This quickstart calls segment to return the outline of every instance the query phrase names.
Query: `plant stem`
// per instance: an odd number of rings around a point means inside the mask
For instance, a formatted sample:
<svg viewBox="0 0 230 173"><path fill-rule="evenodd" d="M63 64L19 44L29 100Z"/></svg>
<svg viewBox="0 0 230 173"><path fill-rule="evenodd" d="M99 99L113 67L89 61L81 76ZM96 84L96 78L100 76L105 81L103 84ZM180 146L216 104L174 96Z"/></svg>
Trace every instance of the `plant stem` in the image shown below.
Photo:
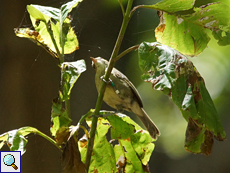
<svg viewBox="0 0 230 173"><path fill-rule="evenodd" d="M41 132L38 130L37 129L35 133L40 136L44 138L50 142L54 145L62 152L61 148L57 145L56 141L55 141L51 138L45 134Z"/></svg>
<svg viewBox="0 0 230 173"><path fill-rule="evenodd" d="M64 62L64 46L63 31L63 22L65 21L62 21L62 16L60 11L60 43L62 51L59 58L60 58L60 61L61 63Z"/></svg>
<svg viewBox="0 0 230 173"><path fill-rule="evenodd" d="M67 112L68 117L71 118L71 113L70 104L70 100L65 100L65 108Z"/></svg>
<svg viewBox="0 0 230 173"><path fill-rule="evenodd" d="M118 60L125 55L130 52L134 50L138 49L139 45L134 45L136 46L133 46L127 49L121 53L115 58L114 57L114 61L117 61Z"/></svg>
<svg viewBox="0 0 230 173"><path fill-rule="evenodd" d="M124 16L121 28L116 42L112 53L110 58L108 68L105 74L105 78L104 76L105 81L107 81L115 64L115 60L114 60L117 56L123 39L126 29L130 19L130 12L132 7L133 1L134 0L128 0L128 3L126 8L126 12ZM87 173L90 165L91 157L93 149L94 142L96 130L98 117L96 116L94 116L92 122L92 124L90 134L90 138L88 144L86 160ZM106 83L104 82L102 82L102 84L98 97L96 104L95 113L95 115L99 115L99 113L103 99L104 94L105 90Z"/></svg>
<svg viewBox="0 0 230 173"><path fill-rule="evenodd" d="M125 13L123 5L121 1L122 0L118 0L119 4L120 4L123 16L124 18L125 14Z"/></svg>

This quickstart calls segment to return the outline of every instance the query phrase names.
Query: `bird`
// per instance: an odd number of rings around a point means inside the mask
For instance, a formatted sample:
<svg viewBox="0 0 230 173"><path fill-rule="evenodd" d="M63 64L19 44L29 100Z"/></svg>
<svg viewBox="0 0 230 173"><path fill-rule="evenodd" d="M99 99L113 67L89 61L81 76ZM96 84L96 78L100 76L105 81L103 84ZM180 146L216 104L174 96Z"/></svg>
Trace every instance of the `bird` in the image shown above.
<svg viewBox="0 0 230 173"><path fill-rule="evenodd" d="M143 104L140 96L136 88L124 74L115 68L112 69L112 70L108 81L104 81L106 82L106 87L103 99L104 102L111 107L119 111L123 111L125 110L129 112L132 112L137 115L144 125L153 139L157 139L157 136L160 136L160 132L156 125L154 123L150 118L143 108ZM91 57L90 57L92 61L92 66L95 70L96 71L95 78L95 82L98 93L99 92L103 81L105 73L108 67L109 62L106 60L100 57L95 58Z"/></svg>

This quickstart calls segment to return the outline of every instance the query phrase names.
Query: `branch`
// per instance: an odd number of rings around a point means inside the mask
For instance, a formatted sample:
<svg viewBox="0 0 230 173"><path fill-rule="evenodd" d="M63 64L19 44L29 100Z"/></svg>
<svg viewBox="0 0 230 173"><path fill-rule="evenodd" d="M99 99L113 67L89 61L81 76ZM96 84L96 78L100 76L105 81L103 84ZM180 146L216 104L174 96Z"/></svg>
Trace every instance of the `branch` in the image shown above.
<svg viewBox="0 0 230 173"><path fill-rule="evenodd" d="M124 18L125 14L125 13L123 5L121 1L122 0L118 0L119 4L120 4L123 16Z"/></svg>
<svg viewBox="0 0 230 173"><path fill-rule="evenodd" d="M134 46L133 46L127 49L121 53L115 58L114 57L114 61L117 61L118 60L125 55L130 52L134 50L137 50L139 46L140 45L136 45Z"/></svg>
<svg viewBox="0 0 230 173"><path fill-rule="evenodd" d="M172 12L165 11L161 9L159 9L155 7L153 6L155 5L139 5L137 6L136 6L132 9L130 13L130 18L132 16L137 9L142 8L150 9L157 10L165 12L169 14L174 14L175 16L175 13L170 13Z"/></svg>
<svg viewBox="0 0 230 173"><path fill-rule="evenodd" d="M133 1L134 0L128 0L128 2L125 15L123 19L122 25L116 42L112 53L110 58L108 67L103 81L107 81L115 64L115 58L117 57L122 41L128 24L130 19L130 12L132 7ZM90 165L91 157L93 149L94 142L96 130L98 117L96 116L94 116L92 122L92 124L90 134L90 138L88 144L86 160L87 173ZM101 108L101 105L102 103L105 90L106 83L104 82L102 82L102 84L98 97L96 104L95 113L95 115L99 115L99 112Z"/></svg>
<svg viewBox="0 0 230 173"><path fill-rule="evenodd" d="M51 138L45 134L41 132L38 130L34 133L44 138L50 142L54 145L62 152L62 151L61 147L58 146L56 142L57 141L55 141Z"/></svg>

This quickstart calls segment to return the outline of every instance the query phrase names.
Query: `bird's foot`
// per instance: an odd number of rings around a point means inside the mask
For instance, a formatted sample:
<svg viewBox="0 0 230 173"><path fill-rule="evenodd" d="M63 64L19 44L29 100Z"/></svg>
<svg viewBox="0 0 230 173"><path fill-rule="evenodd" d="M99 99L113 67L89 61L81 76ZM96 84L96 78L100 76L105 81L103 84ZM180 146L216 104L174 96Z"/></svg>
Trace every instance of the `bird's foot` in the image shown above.
<svg viewBox="0 0 230 173"><path fill-rule="evenodd" d="M109 78L107 82L104 78L106 76L104 75L99 78L107 84L113 84L112 80Z"/></svg>
<svg viewBox="0 0 230 173"><path fill-rule="evenodd" d="M118 96L122 99L119 94L120 94L119 90L118 90L112 80L109 78L107 82L104 78L104 75L99 78L107 84L110 84L114 89L116 93L117 95L118 93Z"/></svg>

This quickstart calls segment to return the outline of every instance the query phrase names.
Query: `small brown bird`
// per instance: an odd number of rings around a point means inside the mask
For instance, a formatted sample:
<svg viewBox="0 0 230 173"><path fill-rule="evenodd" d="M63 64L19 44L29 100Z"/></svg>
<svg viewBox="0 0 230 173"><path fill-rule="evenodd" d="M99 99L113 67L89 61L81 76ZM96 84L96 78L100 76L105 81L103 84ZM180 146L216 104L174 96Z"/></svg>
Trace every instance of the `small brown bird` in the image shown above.
<svg viewBox="0 0 230 173"><path fill-rule="evenodd" d="M149 132L152 137L152 138L157 139L157 138L160 134L159 130L144 110L143 107L142 101L138 92L135 87L124 74L123 74L115 68L114 67L110 75L109 81L107 82L103 100L111 107L120 111L124 110L135 113L143 123ZM100 57L94 58L91 57L92 63L93 68L96 70L95 80L97 91L99 92L101 87L103 78L105 74L105 72L108 66L108 61Z"/></svg>

